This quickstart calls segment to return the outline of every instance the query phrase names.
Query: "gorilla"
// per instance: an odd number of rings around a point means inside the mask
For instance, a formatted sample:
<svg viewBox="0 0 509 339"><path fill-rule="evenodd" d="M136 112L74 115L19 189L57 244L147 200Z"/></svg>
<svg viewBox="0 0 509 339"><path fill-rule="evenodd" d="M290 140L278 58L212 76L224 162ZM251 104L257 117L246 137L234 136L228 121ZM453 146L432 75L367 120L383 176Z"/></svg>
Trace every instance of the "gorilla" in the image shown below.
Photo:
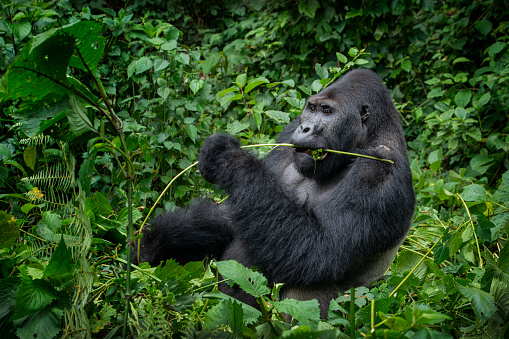
<svg viewBox="0 0 509 339"><path fill-rule="evenodd" d="M298 147L277 147L261 160L240 147L240 142L228 134L215 134L206 139L200 151L198 168L205 179L227 191L230 197L220 205L210 201L195 201L191 206L157 216L144 232L141 242L140 261L158 265L161 261L172 258L181 263L203 260L207 255L223 260L234 259L247 267L255 266L273 283L286 283L280 293L281 298L319 299L321 317L326 317L330 301L341 293L353 287L367 286L386 272L409 229L415 205L415 197L400 116L380 78L371 70L357 69L347 73L333 84L308 98L302 114L283 129L277 141L281 143L291 143ZM324 152L317 160L312 153L318 149L328 149L357 153L392 160L394 164L360 157ZM251 305L255 305L255 299L238 289L224 285L219 288L224 292Z"/></svg>

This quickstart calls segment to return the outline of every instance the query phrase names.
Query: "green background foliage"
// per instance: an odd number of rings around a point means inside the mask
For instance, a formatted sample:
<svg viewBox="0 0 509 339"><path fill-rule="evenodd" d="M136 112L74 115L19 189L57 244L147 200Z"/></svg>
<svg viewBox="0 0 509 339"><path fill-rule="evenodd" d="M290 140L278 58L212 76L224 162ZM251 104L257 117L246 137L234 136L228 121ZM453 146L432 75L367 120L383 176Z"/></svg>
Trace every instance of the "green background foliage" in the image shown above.
<svg viewBox="0 0 509 339"><path fill-rule="evenodd" d="M509 158L509 84L509 11L504 1L394 0L347 2L306 0L278 1L178 1L95 2L71 1L38 2L1 0L0 19L0 105L0 331L5 338L106 337L125 335L140 337L245 337L328 338L365 336L395 338L503 337L509 333ZM195 196L220 201L224 195L202 179L194 168L177 175L194 164L204 138L223 130L241 139L243 145L272 143L282 127L301 112L307 96L317 92L349 69L360 67L374 69L385 82L402 117L417 200L412 228L388 274L371 286L357 288L351 302L350 290L332 301L327 320L319 321L317 301L279 300L280 285L268 286L264 276L231 262L193 263L181 266L171 260L155 268L144 264L125 272L131 223L139 230L148 216L187 205ZM261 310L244 305L217 291L217 273L257 297ZM270 149L258 147L252 151L263 157Z"/></svg>

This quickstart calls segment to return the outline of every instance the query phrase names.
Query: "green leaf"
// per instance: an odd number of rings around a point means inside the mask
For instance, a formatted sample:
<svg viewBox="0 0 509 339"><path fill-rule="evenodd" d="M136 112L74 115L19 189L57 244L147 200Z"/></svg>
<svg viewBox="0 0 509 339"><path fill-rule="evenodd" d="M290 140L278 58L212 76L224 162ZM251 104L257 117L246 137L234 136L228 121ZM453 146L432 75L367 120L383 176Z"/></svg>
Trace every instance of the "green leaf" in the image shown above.
<svg viewBox="0 0 509 339"><path fill-rule="evenodd" d="M36 145L31 145L24 150L23 155L24 161L27 166L33 170L35 169L35 165L37 160L37 149Z"/></svg>
<svg viewBox="0 0 509 339"><path fill-rule="evenodd" d="M26 266L20 267L21 275L21 282L16 295L16 301L14 313L11 319L14 320L20 319L30 315L43 309L57 298L56 292L48 281L40 279L32 279L26 272Z"/></svg>
<svg viewBox="0 0 509 339"><path fill-rule="evenodd" d="M428 163L430 164L430 168L433 170L437 170L439 169L441 165L442 157L443 152L441 148L440 149L432 151L428 157Z"/></svg>
<svg viewBox="0 0 509 339"><path fill-rule="evenodd" d="M459 292L468 300L469 300L476 316L481 322L483 322L489 319L497 309L494 303L494 299L492 295L477 288L469 287L456 283L456 287Z"/></svg>
<svg viewBox="0 0 509 339"><path fill-rule="evenodd" d="M195 125L191 124L190 125L186 125L186 132L193 142L195 142L197 137L197 128Z"/></svg>
<svg viewBox="0 0 509 339"><path fill-rule="evenodd" d="M302 301L288 298L274 304L275 308L280 312L286 313L290 315L299 322L299 325L308 326L313 330L317 330L320 319L320 314L318 301L315 299Z"/></svg>
<svg viewBox="0 0 509 339"><path fill-rule="evenodd" d="M475 22L475 27L482 35L486 36L492 29L492 24L490 21L486 20L480 20Z"/></svg>
<svg viewBox="0 0 509 339"><path fill-rule="evenodd" d="M321 64L317 63L315 65L315 70L317 74L320 78L321 79L326 79L329 77L329 73L327 69L326 68L321 66Z"/></svg>
<svg viewBox="0 0 509 339"><path fill-rule="evenodd" d="M464 62L470 62L470 60L468 58L464 57L458 57L460 58L456 58L453 62L453 65L457 63Z"/></svg>
<svg viewBox="0 0 509 339"><path fill-rule="evenodd" d="M250 81L249 82L247 86L245 88L245 92L246 94L250 92L253 89L264 83L269 83L269 81L264 77L258 77L260 78L256 78Z"/></svg>
<svg viewBox="0 0 509 339"><path fill-rule="evenodd" d="M140 74L146 71L147 71L153 67L153 61L148 57L141 57L141 58L137 60L136 65L135 73L138 74Z"/></svg>
<svg viewBox="0 0 509 339"><path fill-rule="evenodd" d="M276 121L281 124L286 123L288 123L290 120L290 114L285 112L272 110L267 110L269 111L265 111L265 112L268 116Z"/></svg>
<svg viewBox="0 0 509 339"><path fill-rule="evenodd" d="M292 106L296 108L301 110L304 108L305 104L305 99L301 99L289 97L285 97L285 100Z"/></svg>
<svg viewBox="0 0 509 339"><path fill-rule="evenodd" d="M48 278L54 285L61 289L74 280L75 268L71 252L67 247L62 236L56 249L52 255L48 264L44 272L44 278Z"/></svg>
<svg viewBox="0 0 509 339"><path fill-rule="evenodd" d="M486 173L490 166L491 168L492 163L494 160L493 158L485 155L478 155L476 156L470 160L470 164L473 170L474 170L482 174Z"/></svg>
<svg viewBox="0 0 509 339"><path fill-rule="evenodd" d="M312 83L311 88L312 90L317 93L318 92L323 88L323 86L320 82L320 80L316 80Z"/></svg>
<svg viewBox="0 0 509 339"><path fill-rule="evenodd" d="M171 92L170 88L166 87L159 87L157 90L157 94L164 100L166 100L171 93Z"/></svg>
<svg viewBox="0 0 509 339"><path fill-rule="evenodd" d="M410 60L406 59L402 62L401 67L401 68L407 72L409 72L411 70L412 66L412 62Z"/></svg>
<svg viewBox="0 0 509 339"><path fill-rule="evenodd" d="M227 127L227 130L229 134L235 135L246 129L250 127L250 125L249 121L244 122L240 122L236 120L232 123L229 123Z"/></svg>
<svg viewBox="0 0 509 339"><path fill-rule="evenodd" d="M316 11L320 6L319 2L316 0L299 0L299 4L298 9L301 14L304 14L311 18L314 18Z"/></svg>
<svg viewBox="0 0 509 339"><path fill-rule="evenodd" d="M18 239L20 226L16 222L13 216L4 211L0 210L0 248L10 248L15 242Z"/></svg>
<svg viewBox="0 0 509 339"><path fill-rule="evenodd" d="M499 53L506 48L507 44L507 43L501 41L497 41L497 42L490 46L489 49L488 53L490 57L492 57L497 54Z"/></svg>
<svg viewBox="0 0 509 339"><path fill-rule="evenodd" d="M7 25L18 41L18 42L22 40L29 35L32 26L28 20L19 20L21 21L11 22L7 22Z"/></svg>
<svg viewBox="0 0 509 339"><path fill-rule="evenodd" d="M63 27L62 30L67 34L76 40L76 49L69 63L69 66L81 68L86 71L86 68L81 58L94 74L103 55L105 46L106 39L100 35L103 26L100 23L92 21L80 21Z"/></svg>
<svg viewBox="0 0 509 339"><path fill-rule="evenodd" d="M221 54L217 53L215 53L211 55L201 63L201 66L203 73L210 73L213 68L217 65L221 58Z"/></svg>
<svg viewBox="0 0 509 339"><path fill-rule="evenodd" d="M233 260L221 261L216 264L220 274L226 279L230 279L242 289L249 294L257 298L269 294L270 290L267 286L267 279L260 273L252 271L241 264Z"/></svg>
<svg viewBox="0 0 509 339"><path fill-rule="evenodd" d="M344 55L340 53L336 53L337 58L339 62L346 64L348 61L347 57Z"/></svg>
<svg viewBox="0 0 509 339"><path fill-rule="evenodd" d="M466 201L471 202L481 202L486 201L487 197L486 195L486 191L483 186L482 186L478 184L472 184L467 186L466 186L461 194L460 194L462 198Z"/></svg>
<svg viewBox="0 0 509 339"><path fill-rule="evenodd" d="M154 61L154 65L153 65L155 73L156 72L166 69L170 64L170 62L164 59L159 58L155 60Z"/></svg>
<svg viewBox="0 0 509 339"><path fill-rule="evenodd" d="M86 113L86 109L82 102L73 94L69 98L69 109L65 112L68 119L71 132L77 136L78 136L88 131L94 130L93 126Z"/></svg>
<svg viewBox="0 0 509 339"><path fill-rule="evenodd" d="M218 98L221 99L225 94L235 91L233 92L237 92L239 91L238 88L234 87L229 87L231 88L228 88L218 93Z"/></svg>
<svg viewBox="0 0 509 339"><path fill-rule="evenodd" d="M437 97L441 97L445 94L445 90L443 90L440 88L434 88L428 93L427 97L428 99Z"/></svg>
<svg viewBox="0 0 509 339"><path fill-rule="evenodd" d="M488 104L491 99L491 95L489 92L484 94L478 99L478 105L479 107L483 107L484 105Z"/></svg>
<svg viewBox="0 0 509 339"><path fill-rule="evenodd" d="M20 327L16 330L16 334L22 339L45 338L55 338L61 330L62 326L61 322L64 312L63 308L59 307L58 303L47 307L41 311L34 314L25 319L22 327Z"/></svg>
<svg viewBox="0 0 509 339"><path fill-rule="evenodd" d="M222 330L226 332L236 334L240 336L242 335L243 321L243 313L242 306L237 302L233 302L229 300L226 300L214 306L206 313L203 328L204 331L212 331L217 329L216 333Z"/></svg>
<svg viewBox="0 0 509 339"><path fill-rule="evenodd" d="M247 75L245 72L244 74L238 75L235 82L241 89L245 86L247 79Z"/></svg>
<svg viewBox="0 0 509 339"><path fill-rule="evenodd" d="M472 94L471 90L462 89L456 94L455 98L455 102L457 106L462 107L466 107L470 101L472 96Z"/></svg>
<svg viewBox="0 0 509 339"><path fill-rule="evenodd" d="M200 80L193 79L190 84L190 87L194 94L196 94L202 87L203 89L204 83L205 85L205 80L203 79L198 79Z"/></svg>

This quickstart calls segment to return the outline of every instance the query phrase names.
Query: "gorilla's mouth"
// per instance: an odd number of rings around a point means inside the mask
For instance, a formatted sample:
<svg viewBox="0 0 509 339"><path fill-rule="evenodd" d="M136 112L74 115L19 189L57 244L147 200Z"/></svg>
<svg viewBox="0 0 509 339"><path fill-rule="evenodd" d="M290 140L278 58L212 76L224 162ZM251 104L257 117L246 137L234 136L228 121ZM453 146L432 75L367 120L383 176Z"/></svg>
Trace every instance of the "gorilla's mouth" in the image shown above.
<svg viewBox="0 0 509 339"><path fill-rule="evenodd" d="M328 154L328 152L326 152L322 149L313 149L301 147L296 147L294 152L298 153L305 154L315 159L316 160L323 160Z"/></svg>

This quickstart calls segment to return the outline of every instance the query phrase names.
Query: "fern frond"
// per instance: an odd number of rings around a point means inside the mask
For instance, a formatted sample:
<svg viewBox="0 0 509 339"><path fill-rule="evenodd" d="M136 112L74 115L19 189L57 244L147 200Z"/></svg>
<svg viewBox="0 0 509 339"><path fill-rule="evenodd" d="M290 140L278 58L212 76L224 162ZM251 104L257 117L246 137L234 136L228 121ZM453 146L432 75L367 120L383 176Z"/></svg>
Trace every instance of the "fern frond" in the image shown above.
<svg viewBox="0 0 509 339"><path fill-rule="evenodd" d="M21 181L24 182L28 182L35 186L44 187L51 187L56 190L60 190L65 191L71 188L74 184L74 175L67 170L62 163L60 163L55 165L44 168L39 171L35 174L27 178L22 178Z"/></svg>
<svg viewBox="0 0 509 339"><path fill-rule="evenodd" d="M53 143L53 139L50 136L46 135L40 134L39 135L32 137L30 137L20 140L20 144L29 146L36 145L47 145L51 143Z"/></svg>

